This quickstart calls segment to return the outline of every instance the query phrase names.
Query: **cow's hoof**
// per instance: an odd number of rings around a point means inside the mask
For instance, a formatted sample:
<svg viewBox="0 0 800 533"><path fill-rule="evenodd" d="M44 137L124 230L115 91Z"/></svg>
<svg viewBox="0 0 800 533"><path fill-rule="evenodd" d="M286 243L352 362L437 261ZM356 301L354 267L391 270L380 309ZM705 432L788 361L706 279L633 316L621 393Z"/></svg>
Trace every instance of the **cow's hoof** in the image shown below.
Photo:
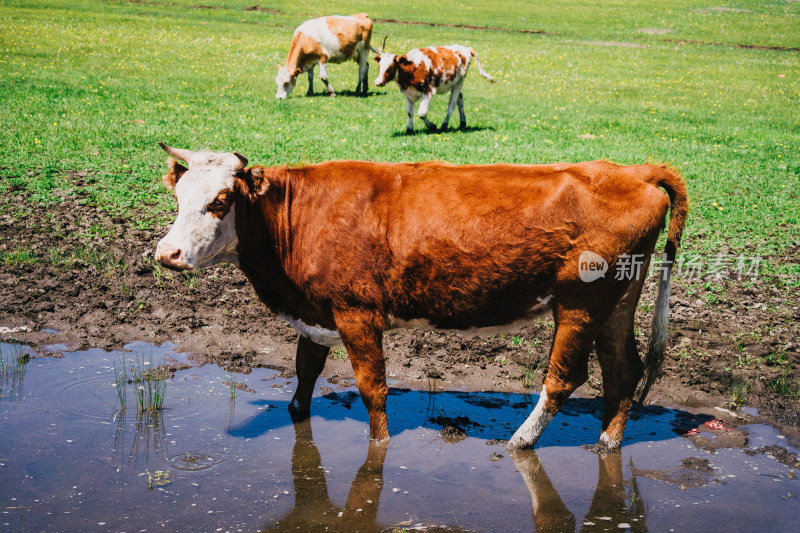
<svg viewBox="0 0 800 533"><path fill-rule="evenodd" d="M427 130L431 132L435 132L439 130L438 129L435 125L436 124L427 124L426 126Z"/></svg>
<svg viewBox="0 0 800 533"><path fill-rule="evenodd" d="M412 129L408 129L405 131L405 135L414 135L414 130Z"/></svg>
<svg viewBox="0 0 800 533"><path fill-rule="evenodd" d="M467 128L467 127L466 123L461 123L459 126L459 130L461 131L465 131Z"/></svg>
<svg viewBox="0 0 800 533"><path fill-rule="evenodd" d="M513 437L507 442L506 447L508 451L530 450L534 448L535 442L532 443L524 441L523 439Z"/></svg>
<svg viewBox="0 0 800 533"><path fill-rule="evenodd" d="M446 125L443 124L439 129L438 131L442 133L448 131L449 127L450 126Z"/></svg>
<svg viewBox="0 0 800 533"><path fill-rule="evenodd" d="M611 454L620 453L620 446L610 447L601 443L596 444L592 445L583 444L582 446L583 448L592 452L599 456L603 457Z"/></svg>

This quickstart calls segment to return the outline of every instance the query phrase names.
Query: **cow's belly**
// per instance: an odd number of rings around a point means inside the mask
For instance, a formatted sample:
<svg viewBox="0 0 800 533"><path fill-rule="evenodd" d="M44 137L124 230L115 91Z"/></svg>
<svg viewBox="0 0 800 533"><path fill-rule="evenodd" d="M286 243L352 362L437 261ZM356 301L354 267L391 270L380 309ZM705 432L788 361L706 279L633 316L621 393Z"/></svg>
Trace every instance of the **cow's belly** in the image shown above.
<svg viewBox="0 0 800 533"><path fill-rule="evenodd" d="M537 298L535 304L507 321L497 323L487 311L483 320L474 318L468 321L460 322L449 317L443 319L429 318L422 318L404 319L389 315L387 323L387 329L404 328L412 328L442 331L452 331L471 336L489 336L516 330L529 324L535 319L552 312L553 294Z"/></svg>
<svg viewBox="0 0 800 533"><path fill-rule="evenodd" d="M363 41L359 41L349 55L345 55L337 46L335 49L325 50L325 51L328 56L327 62L332 63L342 63L352 59L353 60L357 61L360 56L365 52L365 46Z"/></svg>
<svg viewBox="0 0 800 533"><path fill-rule="evenodd" d="M450 92L453 88L457 86L460 78L456 79L453 79L435 86L434 87L438 94Z"/></svg>
<svg viewBox="0 0 800 533"><path fill-rule="evenodd" d="M464 325L464 327L459 327L455 325L448 327L440 327L436 321L424 318L410 319L398 318L390 314L387 318L386 329L409 328L442 331L452 331L469 336L489 336L517 330L529 324L535 319L550 312L552 308L551 303L554 296L549 295L538 298L536 303L520 316L506 323L500 324L483 325L479 322ZM298 319L285 315L281 315L298 333L313 342L324 346L333 347L343 344L338 331L328 329L318 325L311 326Z"/></svg>

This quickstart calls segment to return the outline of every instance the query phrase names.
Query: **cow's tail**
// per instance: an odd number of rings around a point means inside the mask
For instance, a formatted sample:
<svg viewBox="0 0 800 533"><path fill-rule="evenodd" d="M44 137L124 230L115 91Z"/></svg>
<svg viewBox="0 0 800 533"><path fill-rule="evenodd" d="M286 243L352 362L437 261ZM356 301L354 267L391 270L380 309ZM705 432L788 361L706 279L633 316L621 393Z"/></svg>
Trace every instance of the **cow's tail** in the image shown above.
<svg viewBox="0 0 800 533"><path fill-rule="evenodd" d="M477 66L480 74L490 82L494 83L495 79L487 72L483 68L479 60L477 53L472 49L470 49L471 56L474 58L475 63Z"/></svg>
<svg viewBox="0 0 800 533"><path fill-rule="evenodd" d="M670 200L670 213L668 234L659 275L658 292L651 329L651 335L644 363L644 379L634 416L638 418L638 413L651 387L660 374L664 359L668 332L668 313L671 273L688 212L688 199L684 181L677 170L663 166L650 166L651 172L646 182L666 190Z"/></svg>

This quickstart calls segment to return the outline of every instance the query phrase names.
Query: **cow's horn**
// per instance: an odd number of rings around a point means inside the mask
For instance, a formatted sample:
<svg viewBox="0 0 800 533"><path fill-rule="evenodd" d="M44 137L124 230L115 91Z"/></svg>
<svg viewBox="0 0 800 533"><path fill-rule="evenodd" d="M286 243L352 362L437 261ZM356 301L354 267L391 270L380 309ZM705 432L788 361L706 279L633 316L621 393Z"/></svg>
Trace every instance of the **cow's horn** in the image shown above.
<svg viewBox="0 0 800 533"><path fill-rule="evenodd" d="M241 170L245 168L248 162L248 159L244 156L240 154L237 152L233 152L233 156L234 155L238 158L239 162L235 167L235 170Z"/></svg>
<svg viewBox="0 0 800 533"><path fill-rule="evenodd" d="M162 142L159 142L160 147L167 153L171 156L175 158L183 161L188 163L193 156L194 152L184 149L174 148L169 146Z"/></svg>
<svg viewBox="0 0 800 533"><path fill-rule="evenodd" d="M382 44L378 52L380 54L382 54L384 51L386 42L388 38L388 34L387 34L384 39Z"/></svg>

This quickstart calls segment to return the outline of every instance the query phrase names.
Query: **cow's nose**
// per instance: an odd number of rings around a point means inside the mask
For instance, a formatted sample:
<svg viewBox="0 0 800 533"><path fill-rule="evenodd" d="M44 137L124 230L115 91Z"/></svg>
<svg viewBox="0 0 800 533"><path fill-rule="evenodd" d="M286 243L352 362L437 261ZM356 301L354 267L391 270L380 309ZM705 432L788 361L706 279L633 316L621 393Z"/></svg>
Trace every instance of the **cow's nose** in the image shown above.
<svg viewBox="0 0 800 533"><path fill-rule="evenodd" d="M163 243L159 243L156 252L156 259L163 265L175 268L179 268L183 266L183 255L182 250L171 245Z"/></svg>

